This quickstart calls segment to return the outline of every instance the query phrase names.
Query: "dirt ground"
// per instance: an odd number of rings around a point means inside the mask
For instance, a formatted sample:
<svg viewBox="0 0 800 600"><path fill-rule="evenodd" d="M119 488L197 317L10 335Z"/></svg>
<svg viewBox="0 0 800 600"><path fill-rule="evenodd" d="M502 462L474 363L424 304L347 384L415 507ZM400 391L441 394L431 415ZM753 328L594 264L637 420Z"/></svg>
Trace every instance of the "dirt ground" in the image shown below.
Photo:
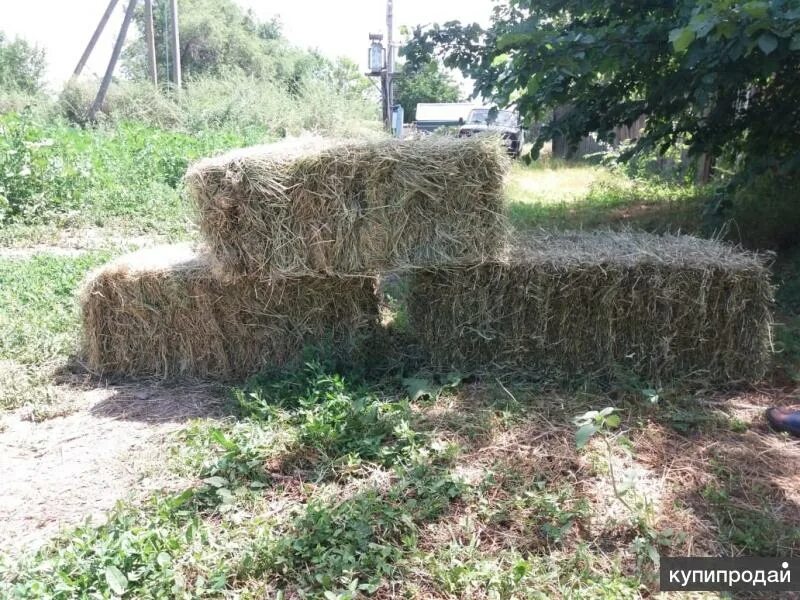
<svg viewBox="0 0 800 600"><path fill-rule="evenodd" d="M157 385L93 387L61 385L56 388L61 400L76 410L66 415L35 423L24 408L5 415L0 422L0 480L4 489L0 499L0 548L12 555L35 548L52 537L62 528L78 524L89 518L94 523L102 522L106 513L120 499L145 495L150 491L179 484L164 479L162 466L167 458L166 449L170 434L191 418L220 414L224 399L223 391L207 386L164 387Z"/></svg>

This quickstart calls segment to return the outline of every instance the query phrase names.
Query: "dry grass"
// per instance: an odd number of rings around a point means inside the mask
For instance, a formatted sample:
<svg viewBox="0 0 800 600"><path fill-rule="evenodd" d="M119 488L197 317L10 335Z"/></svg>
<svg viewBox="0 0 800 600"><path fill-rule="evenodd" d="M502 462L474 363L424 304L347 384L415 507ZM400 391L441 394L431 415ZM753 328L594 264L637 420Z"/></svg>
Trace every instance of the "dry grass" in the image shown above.
<svg viewBox="0 0 800 600"><path fill-rule="evenodd" d="M517 238L498 259L471 266L452 266L416 272L410 285L409 320L438 367L481 371L512 368L533 376L552 371L565 374L625 371L655 381L677 377L693 377L720 381L756 380L763 376L769 361L772 293L769 272L761 256L738 251L724 244L685 236L660 236L632 233L593 232L587 233L536 234Z"/></svg>
<svg viewBox="0 0 800 600"><path fill-rule="evenodd" d="M224 283L214 276L206 255L193 252L189 246L167 246L141 251L121 258L94 273L84 287L81 298L84 332L84 348L90 368L101 373L171 377L229 378L250 375L266 367L280 366L297 359L306 344L331 343L343 356L352 349L361 334L365 334L377 323L378 309L373 280L369 278L319 278L299 277L255 282L246 278Z"/></svg>
<svg viewBox="0 0 800 600"><path fill-rule="evenodd" d="M186 182L198 209L200 228L223 272L262 276L275 274L374 273L411 265L426 265L455 260L480 260L499 249L506 226L503 211L503 184L509 161L495 138L482 137L465 140L432 136L424 140L332 143L315 140L246 149L197 163L187 172Z"/></svg>

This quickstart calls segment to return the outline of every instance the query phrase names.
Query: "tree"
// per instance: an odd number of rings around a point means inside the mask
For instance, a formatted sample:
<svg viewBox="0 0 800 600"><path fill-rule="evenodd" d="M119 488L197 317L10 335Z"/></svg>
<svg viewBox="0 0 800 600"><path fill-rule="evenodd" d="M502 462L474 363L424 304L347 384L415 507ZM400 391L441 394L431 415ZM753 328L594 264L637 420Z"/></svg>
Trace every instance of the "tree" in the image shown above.
<svg viewBox="0 0 800 600"><path fill-rule="evenodd" d="M7 90L19 91L31 94L39 93L43 87L43 80L46 64L44 50L32 45L23 39L17 38L13 41L9 41L4 34L0 31L0 88Z"/></svg>
<svg viewBox="0 0 800 600"><path fill-rule="evenodd" d="M404 107L404 121L409 122L414 121L416 114L416 105L421 102L453 102L458 101L461 95L460 89L449 74L443 71L437 60L427 60L417 61L407 57L400 74L395 80L394 95L395 101ZM405 55L402 48L401 56Z"/></svg>
<svg viewBox="0 0 800 600"><path fill-rule="evenodd" d="M420 60L427 56L440 56L448 67L458 68L475 80L475 92L502 104L514 103L527 120L539 118L555 107L570 106L560 121L544 126L533 151L560 130L571 144L593 131L602 139L613 142L613 128L647 114L647 129L630 154L652 148L663 151L680 141L688 143L691 154L729 155L743 172L752 174L770 168L785 170L800 168L800 2L796 0L743 1L727 0L511 0L495 8L490 28L452 22L414 31L408 52Z"/></svg>
<svg viewBox="0 0 800 600"><path fill-rule="evenodd" d="M251 11L244 12L233 0L179 0L179 19L182 71L188 77L206 75L216 76L238 72L262 78L296 82L316 64L316 58L307 53L292 47L282 38L280 22L275 19L261 23ZM168 64L171 59L168 46L169 40L167 25L169 18L169 2L165 0L153 0L153 7L157 67L160 81L168 81ZM134 78L144 78L146 74L144 39L145 26L143 9L139 8L136 15L136 22L140 36L127 46L124 56L124 63L127 74Z"/></svg>

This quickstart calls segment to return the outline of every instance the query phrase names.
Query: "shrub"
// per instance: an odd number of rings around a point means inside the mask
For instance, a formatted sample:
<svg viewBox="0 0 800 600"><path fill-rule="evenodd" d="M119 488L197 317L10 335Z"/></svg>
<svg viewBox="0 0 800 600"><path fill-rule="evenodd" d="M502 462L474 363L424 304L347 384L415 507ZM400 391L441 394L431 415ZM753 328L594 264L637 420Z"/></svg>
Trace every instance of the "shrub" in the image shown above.
<svg viewBox="0 0 800 600"><path fill-rule="evenodd" d="M43 77L46 65L44 51L22 39L18 38L8 42L4 34L0 31L0 88L14 90L29 94L39 93L43 87Z"/></svg>
<svg viewBox="0 0 800 600"><path fill-rule="evenodd" d="M757 177L734 193L727 214L733 221L729 236L749 247L781 250L796 244L800 241L800 198L798 192L800 188L800 170L787 174L770 172Z"/></svg>
<svg viewBox="0 0 800 600"><path fill-rule="evenodd" d="M178 127L181 123L180 107L172 100L150 84L142 82L123 81L112 84L96 118L101 121L137 121L167 128ZM90 111L100 85L97 81L84 79L68 81L59 96L58 105L63 115L71 122L81 125L88 124Z"/></svg>
<svg viewBox="0 0 800 600"><path fill-rule="evenodd" d="M82 135L59 122L44 123L29 112L13 113L0 117L0 223L13 217L34 218L49 210L73 208L89 185L90 165L83 152Z"/></svg>
<svg viewBox="0 0 800 600"><path fill-rule="evenodd" d="M97 117L101 123L135 121L150 125L197 135L222 129L250 139L263 137L265 133L273 137L281 137L309 130L338 135L360 134L379 128L376 104L371 103L359 89L334 85L333 81L300 80L292 89L270 80L259 79L243 74L229 74L223 77L197 77L188 81L179 96L164 94L148 83L124 82L113 83ZM99 83L86 80L69 82L60 95L59 106L64 116L73 123L86 124Z"/></svg>

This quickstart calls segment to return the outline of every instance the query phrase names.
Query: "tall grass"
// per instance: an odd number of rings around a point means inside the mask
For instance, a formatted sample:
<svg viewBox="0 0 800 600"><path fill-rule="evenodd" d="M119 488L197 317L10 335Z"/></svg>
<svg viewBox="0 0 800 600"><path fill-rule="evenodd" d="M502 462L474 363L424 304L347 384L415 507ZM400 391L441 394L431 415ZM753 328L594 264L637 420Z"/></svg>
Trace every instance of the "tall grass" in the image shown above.
<svg viewBox="0 0 800 600"><path fill-rule="evenodd" d="M190 80L180 92L163 93L147 83L124 81L113 84L101 109L100 120L107 122L133 121L193 134L222 129L248 137L257 131L275 137L282 137L306 131L314 131L332 135L348 135L376 132L378 124L377 105L360 94L333 86L326 82L305 79L294 89L288 89L284 84L236 73L221 77L200 77ZM67 119L80 124L86 124L97 87L96 81L73 81L66 86L59 99L60 108Z"/></svg>

